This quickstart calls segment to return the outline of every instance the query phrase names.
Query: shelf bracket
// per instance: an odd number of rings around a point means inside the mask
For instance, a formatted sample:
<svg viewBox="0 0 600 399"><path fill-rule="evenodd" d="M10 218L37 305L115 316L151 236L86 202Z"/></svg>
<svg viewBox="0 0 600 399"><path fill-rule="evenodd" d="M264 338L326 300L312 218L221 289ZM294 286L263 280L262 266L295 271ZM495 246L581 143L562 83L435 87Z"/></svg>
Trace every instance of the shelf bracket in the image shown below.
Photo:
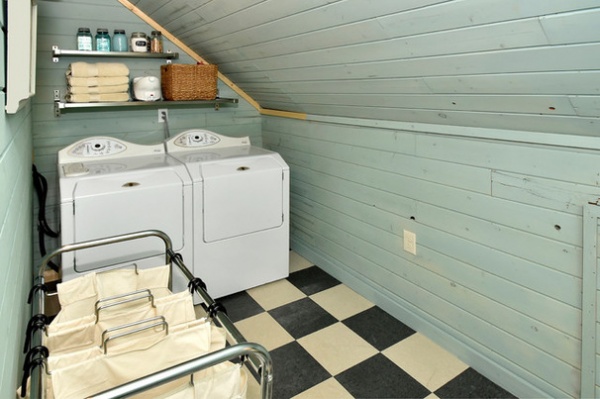
<svg viewBox="0 0 600 399"><path fill-rule="evenodd" d="M60 90L55 90L57 89L53 90L54 108L54 115L55 117L59 117L61 116L60 105Z"/></svg>
<svg viewBox="0 0 600 399"><path fill-rule="evenodd" d="M219 111L220 109L220 103L219 101L215 101L214 106L215 111ZM217 92L216 96L218 100L220 93L218 87L217 90Z"/></svg>

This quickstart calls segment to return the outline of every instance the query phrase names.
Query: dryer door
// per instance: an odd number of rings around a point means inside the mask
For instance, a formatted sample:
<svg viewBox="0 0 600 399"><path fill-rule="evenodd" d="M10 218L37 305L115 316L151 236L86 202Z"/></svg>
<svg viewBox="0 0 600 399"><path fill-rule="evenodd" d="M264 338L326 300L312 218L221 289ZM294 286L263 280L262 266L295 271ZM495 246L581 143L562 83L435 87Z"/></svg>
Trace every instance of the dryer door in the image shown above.
<svg viewBox="0 0 600 399"><path fill-rule="evenodd" d="M243 157L212 162L208 162L202 165L204 212L204 242L212 242L274 228L283 225L283 172L280 164L268 155L261 157Z"/></svg>
<svg viewBox="0 0 600 399"><path fill-rule="evenodd" d="M105 176L100 179L85 179L76 184L74 191L74 215L73 219L74 241L78 242L145 230L160 230L168 234L173 243L173 248L176 252L183 247L183 219L192 215L184 215L184 200L183 183L175 172L168 170L156 170L152 171ZM131 260L164 254L164 246L161 241L153 237L133 243L118 244L99 250L92 249L77 251L75 258L75 268L77 272L89 271L102 265L123 263Z"/></svg>

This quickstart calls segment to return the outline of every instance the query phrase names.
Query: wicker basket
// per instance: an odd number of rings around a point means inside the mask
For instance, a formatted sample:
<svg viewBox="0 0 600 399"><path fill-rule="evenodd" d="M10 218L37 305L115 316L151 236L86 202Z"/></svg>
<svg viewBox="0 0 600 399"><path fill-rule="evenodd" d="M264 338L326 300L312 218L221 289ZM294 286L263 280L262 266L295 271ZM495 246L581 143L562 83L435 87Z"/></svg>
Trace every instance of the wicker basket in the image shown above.
<svg viewBox="0 0 600 399"><path fill-rule="evenodd" d="M182 100L211 100L216 98L217 94L217 80L218 70L216 65L199 65L177 64L161 65L161 82L162 92L164 99L177 101Z"/></svg>

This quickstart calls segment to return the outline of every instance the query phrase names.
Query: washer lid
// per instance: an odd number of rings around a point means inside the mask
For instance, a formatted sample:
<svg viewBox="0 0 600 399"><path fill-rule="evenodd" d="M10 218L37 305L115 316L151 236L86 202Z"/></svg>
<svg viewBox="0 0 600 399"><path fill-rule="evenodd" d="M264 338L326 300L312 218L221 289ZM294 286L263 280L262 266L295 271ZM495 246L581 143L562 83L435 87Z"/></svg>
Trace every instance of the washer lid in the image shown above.
<svg viewBox="0 0 600 399"><path fill-rule="evenodd" d="M165 154L147 156L139 156L113 159L95 158L88 161L60 164L58 166L60 193L60 199L61 203L73 201L75 196L80 196L83 192L80 185L76 194L76 185L85 180L90 180L89 188L85 188L99 194L105 189L102 182L105 179L133 179L137 177L152 180L153 176L158 176L162 173L167 172L170 179L178 184L191 185L192 181L185 165L173 158Z"/></svg>
<svg viewBox="0 0 600 399"><path fill-rule="evenodd" d="M262 156L258 157L236 158L206 163L202 165L204 207L203 211L204 225L204 242L212 242L278 227L283 224L283 173L281 165L271 156Z"/></svg>
<svg viewBox="0 0 600 399"><path fill-rule="evenodd" d="M192 218L192 214L186 214L184 203L184 185L177 174L170 170L159 170L152 173L142 172L107 176L101 179L82 179L73 186L73 209L72 226L62 226L73 230L73 242L78 242L146 230L161 230L168 234L172 241L174 251L180 251L184 244L184 222L186 218ZM131 243L112 244L109 252L102 248L77 251L76 260L79 270L95 268L98 258L109 264L122 262L131 259L157 255L157 243L152 240L145 240L132 250Z"/></svg>

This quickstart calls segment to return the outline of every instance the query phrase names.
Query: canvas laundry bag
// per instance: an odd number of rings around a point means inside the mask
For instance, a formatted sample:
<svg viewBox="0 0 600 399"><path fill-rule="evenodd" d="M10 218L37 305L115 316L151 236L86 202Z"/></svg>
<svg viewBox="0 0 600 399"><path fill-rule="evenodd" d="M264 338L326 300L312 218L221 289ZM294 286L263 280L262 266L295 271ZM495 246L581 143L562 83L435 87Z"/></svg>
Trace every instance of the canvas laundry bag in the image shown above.
<svg viewBox="0 0 600 399"><path fill-rule="evenodd" d="M175 326L169 329L169 333L174 333L191 328L198 328L199 337L202 343L208 343L209 347L203 347L203 353L209 353L223 348L226 344L226 338L225 331L211 323L206 319L200 319ZM90 346L92 347L74 351L55 354L51 353L47 360L48 370L53 371L62 368L72 366L78 363L93 359L104 355L104 346ZM125 340L116 342L120 345L115 345L109 342L110 348L106 349L113 355L126 352L131 348L127 345L135 344L137 341L146 339L154 340L163 338L159 334L166 332L161 328L149 329L141 333L133 334L128 338L121 338ZM156 319L149 319L142 322L135 327L129 329L130 332L136 328L143 328L156 323ZM111 332L107 337L123 332L123 329ZM205 327L199 328L200 324Z"/></svg>
<svg viewBox="0 0 600 399"><path fill-rule="evenodd" d="M51 323L47 330L47 335L43 336L43 344L52 354L56 354L83 349L92 346L102 346L102 333L108 329L162 315L170 328L180 324L190 322L196 319L192 296L187 290L178 293L159 298L151 302L146 300L141 307L131 308L121 313L109 314L105 316L103 312L99 312L97 317L93 316L88 316L78 319L81 322Z"/></svg>
<svg viewBox="0 0 600 399"><path fill-rule="evenodd" d="M225 362L195 373L193 383L194 395L190 398L197 399L241 399L246 397L247 387L247 374L240 364L236 364L229 362Z"/></svg>
<svg viewBox="0 0 600 399"><path fill-rule="evenodd" d="M193 322L175 327L166 334L162 331L136 339L134 334L127 338L121 338L107 348L107 353L101 352L96 348L90 349L96 353L88 360L71 364L65 367L50 366L50 377L54 398L69 399L84 398L124 383L189 360L225 346L225 335L223 330L217 328L206 322ZM154 398L177 390L190 382L190 378L183 378L153 389L138 397ZM76 352L64 356L75 356ZM217 337L212 336L214 332L218 332Z"/></svg>
<svg viewBox="0 0 600 399"><path fill-rule="evenodd" d="M183 378L176 384L172 384L162 389L162 393L155 389L135 396L137 398L168 399L242 399L246 398L248 379L245 369L239 364L224 362L203 370L196 372L192 378ZM76 352L49 358L49 370L71 366L80 361L88 360L94 357L102 356L102 351L97 348ZM211 324L212 336L212 342L209 352L223 348L225 336L223 331ZM55 398L51 379L48 379L46 390L48 399Z"/></svg>
<svg viewBox="0 0 600 399"><path fill-rule="evenodd" d="M45 399L63 398L56 395L75 395L66 397L77 397L77 395L91 395L91 391L97 393L127 381L122 381L118 384L114 384L121 378L131 375L136 375L148 369L147 364L152 364L152 369L159 370L168 366L158 363L161 359L150 359L152 353L146 353L138 356L140 350L143 351L148 345L152 346L163 339L165 331L151 331L141 338L138 334L133 334L127 339L122 339L109 348L109 353L105 354L103 348L95 347L63 354L51 355L47 360L47 372L43 370ZM211 352L224 348L226 344L225 330L216 326L205 319L200 319L173 327L169 332L172 339L181 339L178 343L190 342L190 338L194 344L187 349L194 349L198 352L188 352L190 359ZM192 380L188 378L183 378L177 381L152 390L136 397L141 398L171 398L170 394L185 395L181 398L194 398L192 390L186 390ZM108 370L101 368L105 372L97 376L93 363L97 361L101 365L111 365L113 361L119 362L123 360L120 356L129 355L129 363L134 362L134 357L145 364L130 373L121 367L116 370ZM106 375L110 376L109 380L98 382ZM153 347L153 351L164 349L163 346ZM67 389L59 389L64 384L72 384L66 385ZM29 380L26 391L29 395ZM20 389L16 395L20 397ZM177 347L167 348L177 350ZM69 392L75 389L77 393ZM59 388L53 386L58 383Z"/></svg>
<svg viewBox="0 0 600 399"><path fill-rule="evenodd" d="M236 364L229 362L225 362L195 373L189 384L184 385L153 399L242 399L246 398L247 390L247 374L240 364Z"/></svg>
<svg viewBox="0 0 600 399"><path fill-rule="evenodd" d="M146 269L115 269L104 272L93 272L56 285L61 309L55 318L55 323L63 323L96 313L96 301L103 299L143 290L149 290L155 298L165 296L171 293L168 288L170 269L170 265L167 265ZM108 309L109 313L113 311Z"/></svg>

